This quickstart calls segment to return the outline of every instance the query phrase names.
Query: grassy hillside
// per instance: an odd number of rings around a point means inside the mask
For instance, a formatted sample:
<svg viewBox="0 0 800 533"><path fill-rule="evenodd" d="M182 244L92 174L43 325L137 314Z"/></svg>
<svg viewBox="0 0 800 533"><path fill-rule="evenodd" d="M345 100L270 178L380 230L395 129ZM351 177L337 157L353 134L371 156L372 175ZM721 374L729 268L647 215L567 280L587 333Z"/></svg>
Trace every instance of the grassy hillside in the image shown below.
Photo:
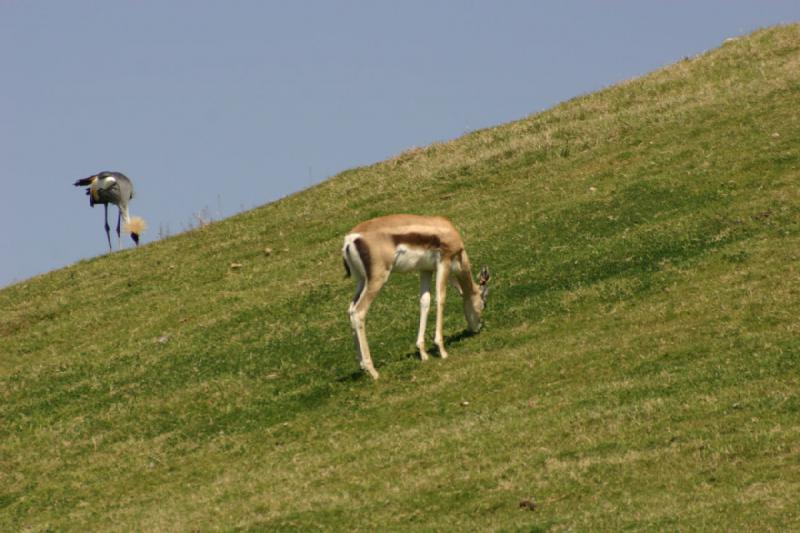
<svg viewBox="0 0 800 533"><path fill-rule="evenodd" d="M345 172L301 194L161 242L91 260L0 290L0 530L342 530L786 530L800 527L800 26L792 24L727 42L717 50L513 123L404 153L381 164ZM392 212L443 214L461 229L474 265L490 264L494 277L484 332L470 337L452 291L445 326L451 358L423 363L413 357L418 308L416 276L393 276L371 310L367 328L381 381L358 373L346 311L354 286L342 277L341 237L361 219Z"/></svg>

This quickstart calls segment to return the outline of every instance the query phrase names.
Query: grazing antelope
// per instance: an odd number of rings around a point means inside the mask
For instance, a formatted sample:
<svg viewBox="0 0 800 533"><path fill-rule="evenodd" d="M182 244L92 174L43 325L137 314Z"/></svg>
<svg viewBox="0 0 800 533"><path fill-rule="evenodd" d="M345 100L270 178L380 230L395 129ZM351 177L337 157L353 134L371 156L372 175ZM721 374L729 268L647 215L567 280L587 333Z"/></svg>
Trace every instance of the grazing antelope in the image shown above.
<svg viewBox="0 0 800 533"><path fill-rule="evenodd" d="M116 230L118 241L118 248L121 248L121 220L123 220L125 232L129 232L134 242L138 247L140 234L146 229L146 224L140 217L129 217L128 203L134 196L133 184L129 178L121 173L104 171L87 178L80 179L74 182L74 186L87 186L86 193L89 197L91 208L96 204L104 204L105 220L104 228L106 232L110 251L112 249L110 231L110 227L108 223L108 203L116 204L119 210Z"/></svg>
<svg viewBox="0 0 800 533"><path fill-rule="evenodd" d="M442 359L447 357L443 335L443 316L448 278L451 273L455 276L455 285L462 297L465 317L470 330L475 333L481 329L481 315L486 303L490 275L487 266L481 269L477 285L473 280L468 259L461 236L447 218L399 214L375 218L358 224L345 236L343 250L344 265L347 275L355 278L357 285L355 296L348 309L360 366L376 380L379 376L373 365L365 331L365 319L370 305L388 279L391 272L420 272L420 321L416 345L423 361L429 357L425 347L425 332L431 297L430 289L433 273L436 272L436 326L434 342Z"/></svg>

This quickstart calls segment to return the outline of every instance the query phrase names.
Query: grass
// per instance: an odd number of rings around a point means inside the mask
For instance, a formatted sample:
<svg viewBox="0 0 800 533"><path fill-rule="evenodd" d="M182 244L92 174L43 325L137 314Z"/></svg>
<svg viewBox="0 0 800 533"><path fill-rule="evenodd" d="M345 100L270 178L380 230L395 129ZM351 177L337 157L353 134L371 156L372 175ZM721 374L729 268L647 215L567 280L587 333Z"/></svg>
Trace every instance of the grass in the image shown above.
<svg viewBox="0 0 800 533"><path fill-rule="evenodd" d="M800 289L797 284L800 253L800 25L765 29L649 75L565 103L552 110L447 142L407 151L388 161L353 170L273 204L140 248L89 260L0 290L0 530L21 530L503 530L790 530L800 528ZM492 266L493 284L484 332L466 337L457 299L449 298L446 325L451 358L421 363L413 357L417 317L416 277L394 275L370 311L368 333L381 380L376 383L358 373L345 311L354 289L341 270L340 239L357 221L388 212L443 213L461 228L473 263Z"/></svg>

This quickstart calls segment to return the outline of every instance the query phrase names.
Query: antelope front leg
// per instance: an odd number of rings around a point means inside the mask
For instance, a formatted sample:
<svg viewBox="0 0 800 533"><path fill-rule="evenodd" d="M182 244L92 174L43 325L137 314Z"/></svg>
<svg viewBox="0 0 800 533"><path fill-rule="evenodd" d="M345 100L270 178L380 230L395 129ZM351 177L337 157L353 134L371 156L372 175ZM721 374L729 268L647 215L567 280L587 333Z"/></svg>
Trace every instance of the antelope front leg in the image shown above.
<svg viewBox="0 0 800 533"><path fill-rule="evenodd" d="M450 269L450 261L446 260L442 260L437 264L436 283L436 328L434 342L439 349L440 357L444 359L448 357L447 353L444 346L443 328L444 310L448 277Z"/></svg>
<svg viewBox="0 0 800 533"><path fill-rule="evenodd" d="M418 335L416 343L422 362L428 360L429 356L425 348L425 335L427 320L430 308L431 295L430 294L430 288L433 272L423 272L420 275L420 319Z"/></svg>

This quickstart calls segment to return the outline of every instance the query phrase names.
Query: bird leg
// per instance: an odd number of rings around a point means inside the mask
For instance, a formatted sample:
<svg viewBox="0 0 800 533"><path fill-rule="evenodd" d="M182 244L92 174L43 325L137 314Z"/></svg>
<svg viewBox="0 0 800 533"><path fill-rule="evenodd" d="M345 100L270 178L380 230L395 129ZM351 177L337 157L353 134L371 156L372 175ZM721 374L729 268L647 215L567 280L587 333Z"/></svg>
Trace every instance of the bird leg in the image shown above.
<svg viewBox="0 0 800 533"><path fill-rule="evenodd" d="M121 249L121 235L120 228L121 214L122 216L121 209L118 213L118 219L116 229L116 233L118 237L118 250Z"/></svg>
<svg viewBox="0 0 800 533"><path fill-rule="evenodd" d="M108 205L104 203L105 222L104 226L108 241L110 251L113 251L110 238L110 227L108 223Z"/></svg>

